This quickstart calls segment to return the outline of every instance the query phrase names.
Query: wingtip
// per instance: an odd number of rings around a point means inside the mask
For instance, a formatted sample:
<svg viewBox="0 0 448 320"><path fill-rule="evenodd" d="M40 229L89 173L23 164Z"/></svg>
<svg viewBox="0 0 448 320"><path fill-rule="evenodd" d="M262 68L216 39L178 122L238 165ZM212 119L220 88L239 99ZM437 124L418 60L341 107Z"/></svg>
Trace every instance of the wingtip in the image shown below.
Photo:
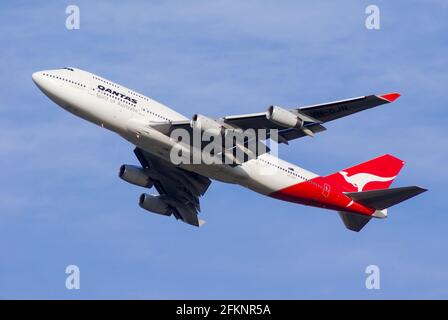
<svg viewBox="0 0 448 320"><path fill-rule="evenodd" d="M397 93L390 93L382 95L381 95L378 97L389 102L393 102L401 96L401 94Z"/></svg>
<svg viewBox="0 0 448 320"><path fill-rule="evenodd" d="M418 187L419 193L423 193L429 191L427 190L429 189L425 188L419 186L416 186L417 189Z"/></svg>

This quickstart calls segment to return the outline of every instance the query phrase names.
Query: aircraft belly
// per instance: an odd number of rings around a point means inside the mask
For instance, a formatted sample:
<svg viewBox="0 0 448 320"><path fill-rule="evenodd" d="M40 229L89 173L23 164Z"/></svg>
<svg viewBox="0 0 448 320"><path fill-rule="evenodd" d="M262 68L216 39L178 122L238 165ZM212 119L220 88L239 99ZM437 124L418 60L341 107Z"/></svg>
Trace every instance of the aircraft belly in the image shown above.
<svg viewBox="0 0 448 320"><path fill-rule="evenodd" d="M243 184L249 177L245 169L240 166L233 167L226 165L216 164L218 165L195 165L185 166L185 169L193 171L210 178L216 180L226 183L237 184Z"/></svg>
<svg viewBox="0 0 448 320"><path fill-rule="evenodd" d="M277 191L302 182L307 179L316 177L318 175L291 164L272 155L267 154L260 157L260 159L249 161L243 165L250 166L250 170L246 170L250 173L250 178L245 186L246 187L254 191L265 195L269 195ZM266 163L271 163L271 165L266 165Z"/></svg>

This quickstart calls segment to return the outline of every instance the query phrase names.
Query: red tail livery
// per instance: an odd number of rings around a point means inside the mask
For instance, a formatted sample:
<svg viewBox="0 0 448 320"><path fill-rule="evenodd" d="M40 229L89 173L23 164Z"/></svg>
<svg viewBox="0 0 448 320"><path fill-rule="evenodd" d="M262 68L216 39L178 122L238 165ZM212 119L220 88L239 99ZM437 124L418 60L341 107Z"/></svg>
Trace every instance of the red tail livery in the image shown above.
<svg viewBox="0 0 448 320"><path fill-rule="evenodd" d="M384 155L382 156L340 171L329 176L325 177L326 182L339 185L343 191L354 192L354 191L358 192L372 190L389 188L395 178L404 165L404 161L390 155Z"/></svg>
<svg viewBox="0 0 448 320"><path fill-rule="evenodd" d="M381 218L387 217L387 208L419 194L427 190L416 186L388 189L404 165L403 161L391 155L384 155L379 157L332 174L324 177L318 177L293 185L271 194L271 196L287 201L334 210L338 211L346 227L354 231L360 231L372 217Z"/></svg>

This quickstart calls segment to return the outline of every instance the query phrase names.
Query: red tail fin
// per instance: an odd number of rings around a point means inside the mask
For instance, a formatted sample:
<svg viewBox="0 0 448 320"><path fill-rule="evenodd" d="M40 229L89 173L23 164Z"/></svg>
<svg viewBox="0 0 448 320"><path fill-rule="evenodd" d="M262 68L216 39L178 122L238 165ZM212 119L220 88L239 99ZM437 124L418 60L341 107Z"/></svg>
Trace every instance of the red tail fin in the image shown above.
<svg viewBox="0 0 448 320"><path fill-rule="evenodd" d="M404 165L404 161L390 155L384 155L382 156L340 171L324 178L331 183L340 185L344 191L353 192L358 192L371 190L384 189L388 188Z"/></svg>

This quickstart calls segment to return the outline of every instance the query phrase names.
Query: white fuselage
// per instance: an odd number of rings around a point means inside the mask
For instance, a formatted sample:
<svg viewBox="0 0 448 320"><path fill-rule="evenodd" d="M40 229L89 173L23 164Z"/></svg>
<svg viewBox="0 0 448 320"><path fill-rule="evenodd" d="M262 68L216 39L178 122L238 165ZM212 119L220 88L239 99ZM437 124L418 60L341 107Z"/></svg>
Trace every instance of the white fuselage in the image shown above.
<svg viewBox="0 0 448 320"><path fill-rule="evenodd" d="M133 144L149 152L170 161L170 149L176 142L168 136L150 128L150 124L172 121L183 121L187 118L164 105L154 100L118 84L85 71L73 68L62 69L37 72L33 74L33 80L40 89L52 100L66 110L88 121L115 132ZM285 188L313 178L317 175L278 158L270 153L266 153L239 166L194 164L190 165L181 165L184 169L195 172L210 178L224 182L238 184L262 194L268 195Z"/></svg>

